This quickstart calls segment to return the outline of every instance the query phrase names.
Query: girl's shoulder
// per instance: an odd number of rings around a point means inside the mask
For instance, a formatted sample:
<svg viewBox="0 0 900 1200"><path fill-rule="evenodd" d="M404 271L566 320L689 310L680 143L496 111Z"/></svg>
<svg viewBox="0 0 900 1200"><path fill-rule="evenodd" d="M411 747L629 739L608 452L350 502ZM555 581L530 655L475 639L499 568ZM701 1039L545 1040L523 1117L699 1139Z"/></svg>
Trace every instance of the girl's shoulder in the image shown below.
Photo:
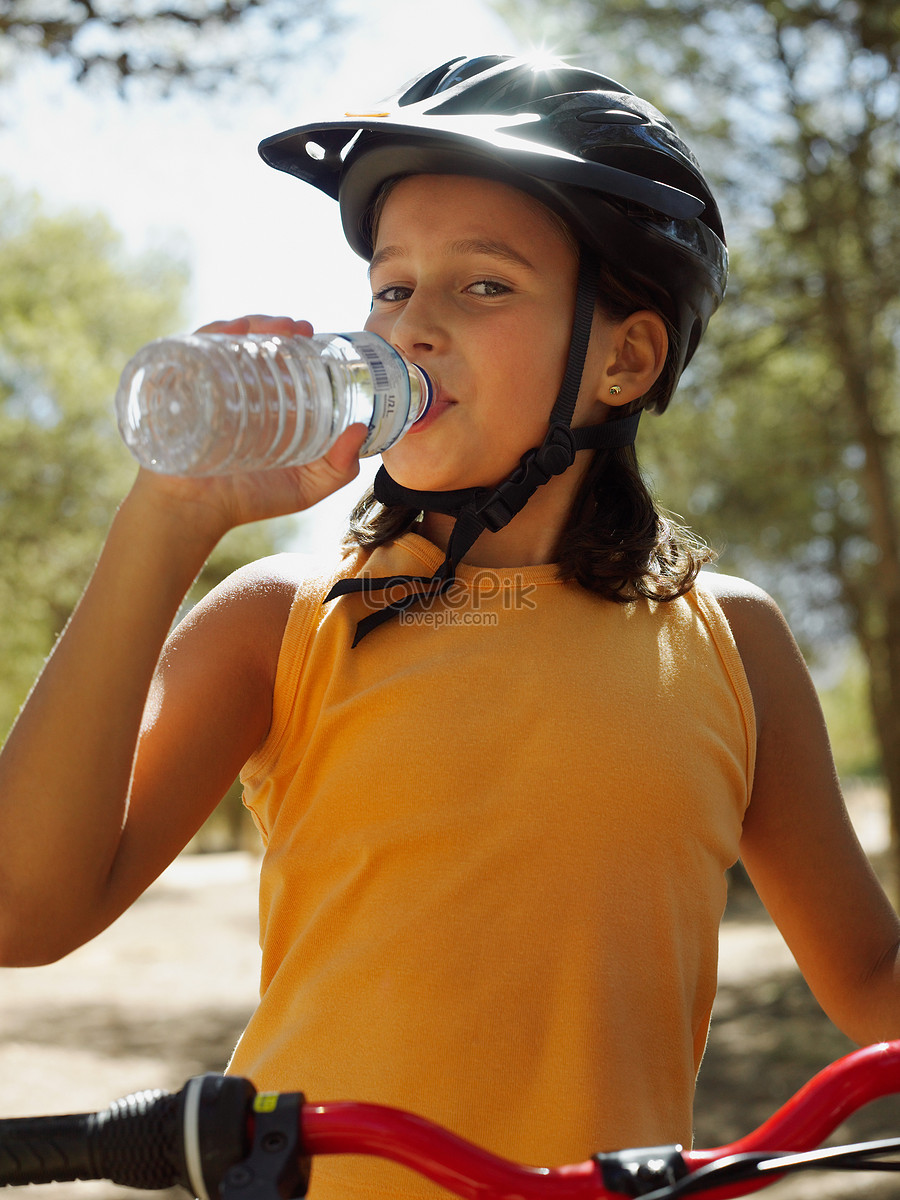
<svg viewBox="0 0 900 1200"><path fill-rule="evenodd" d="M739 646L742 640L751 642L781 634L787 629L786 622L778 606L772 597L760 587L743 578L724 574L714 571L704 570L699 573L696 584L697 590L714 598L726 617Z"/></svg>
<svg viewBox="0 0 900 1200"><path fill-rule="evenodd" d="M327 576L339 568L344 556L340 550L317 552L303 552L293 551L277 553L254 561L238 569L235 573L236 578L256 584L268 582L272 586L295 589L312 579Z"/></svg>
<svg viewBox="0 0 900 1200"><path fill-rule="evenodd" d="M745 579L712 571L701 571L696 586L698 590L714 598L725 616L741 658L757 711L758 718L779 708L791 688L784 686L793 682L805 687L808 672L802 656L779 606L771 596L761 588Z"/></svg>
<svg viewBox="0 0 900 1200"><path fill-rule="evenodd" d="M282 552L256 560L239 568L230 575L210 594L219 601L250 607L290 608L300 589L323 586L340 570L343 559L340 553Z"/></svg>
<svg viewBox="0 0 900 1200"><path fill-rule="evenodd" d="M722 604L761 604L765 606L774 606L774 601L765 591L748 580L740 577L724 574L714 570L701 570L697 578L697 585L699 589L713 595Z"/></svg>
<svg viewBox="0 0 900 1200"><path fill-rule="evenodd" d="M183 642L195 648L198 655L213 651L240 671L257 674L267 681L273 680L285 629L295 600L304 587L318 589L326 585L340 563L340 557L288 552L265 557L240 567L209 592L184 618L169 642Z"/></svg>
<svg viewBox="0 0 900 1200"><path fill-rule="evenodd" d="M311 555L292 553L280 553L259 559L238 568L212 589L199 603L196 610L202 615L206 610L222 619L229 615L243 622L270 624L281 612L286 619L298 590L317 573L318 560Z"/></svg>

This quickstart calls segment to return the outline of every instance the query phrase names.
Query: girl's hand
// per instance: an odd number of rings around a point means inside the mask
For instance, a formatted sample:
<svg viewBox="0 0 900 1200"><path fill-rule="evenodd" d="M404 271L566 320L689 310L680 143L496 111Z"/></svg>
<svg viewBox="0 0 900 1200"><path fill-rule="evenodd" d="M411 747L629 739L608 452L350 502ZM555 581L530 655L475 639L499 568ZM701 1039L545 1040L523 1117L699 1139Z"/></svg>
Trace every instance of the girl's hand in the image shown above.
<svg viewBox="0 0 900 1200"><path fill-rule="evenodd" d="M230 320L212 322L200 327L196 332L202 334L216 334L221 333L241 336L247 334L273 334L285 336L311 336L314 331L311 323L304 320L297 320L284 316L278 317L256 314Z"/></svg>
<svg viewBox="0 0 900 1200"><path fill-rule="evenodd" d="M352 481L359 472L359 452L367 432L365 425L356 424L345 431L324 457L304 466L210 477L175 477L141 469L135 487L136 494L151 495L156 512L169 508L181 525L188 523L190 532L206 540L218 540L230 527L305 510ZM311 336L314 327L308 322L290 318L253 315L232 320L212 322L200 328L199 333L221 333L239 336L250 333L276 334L284 336Z"/></svg>

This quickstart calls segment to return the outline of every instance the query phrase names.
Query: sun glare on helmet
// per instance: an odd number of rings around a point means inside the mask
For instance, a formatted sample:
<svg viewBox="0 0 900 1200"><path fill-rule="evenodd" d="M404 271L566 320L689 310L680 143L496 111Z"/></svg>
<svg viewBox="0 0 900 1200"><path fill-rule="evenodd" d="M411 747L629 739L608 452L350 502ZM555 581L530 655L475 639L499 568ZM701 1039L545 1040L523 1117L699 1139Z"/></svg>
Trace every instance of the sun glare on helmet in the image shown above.
<svg viewBox="0 0 900 1200"><path fill-rule="evenodd" d="M539 46L530 48L523 58L537 71L549 71L562 68L566 65L561 59L558 52L548 47L545 42Z"/></svg>

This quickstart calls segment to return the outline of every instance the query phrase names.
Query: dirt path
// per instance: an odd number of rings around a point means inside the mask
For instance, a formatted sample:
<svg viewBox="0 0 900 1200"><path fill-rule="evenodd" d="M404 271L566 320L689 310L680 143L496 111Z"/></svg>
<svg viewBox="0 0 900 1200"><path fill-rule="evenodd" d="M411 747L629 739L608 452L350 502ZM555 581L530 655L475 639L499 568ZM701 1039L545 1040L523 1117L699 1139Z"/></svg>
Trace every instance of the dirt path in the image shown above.
<svg viewBox="0 0 900 1200"><path fill-rule="evenodd" d="M99 1109L122 1094L148 1087L178 1088L189 1075L222 1068L255 1001L259 959L255 915L256 859L250 854L187 855L178 860L131 910L102 936L56 965L32 970L0 970L0 1116ZM697 1104L697 1145L715 1145L734 1139L762 1121L816 1070L852 1047L817 1010L777 932L749 897L738 890L723 929L719 996ZM900 1177L833 1177L785 1181L765 1193L774 1200L900 1197ZM148 1195L100 1184L71 1184L5 1191L13 1200L109 1200ZM852 1124L851 1137L887 1136L900 1134L900 1102L893 1100L872 1105ZM876 802L856 805L853 816L871 848L883 843L884 827Z"/></svg>

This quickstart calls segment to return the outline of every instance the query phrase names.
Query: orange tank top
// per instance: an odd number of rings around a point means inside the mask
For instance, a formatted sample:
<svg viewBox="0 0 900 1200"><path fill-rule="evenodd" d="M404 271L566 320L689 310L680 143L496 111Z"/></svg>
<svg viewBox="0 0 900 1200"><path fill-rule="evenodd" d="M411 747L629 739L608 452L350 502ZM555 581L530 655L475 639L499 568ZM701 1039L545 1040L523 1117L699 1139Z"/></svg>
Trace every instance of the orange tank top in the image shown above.
<svg viewBox="0 0 900 1200"><path fill-rule="evenodd" d="M352 633L368 602L358 594L322 605L334 576L312 578L297 591L278 665L271 731L243 774L245 798L265 841L260 903L262 955L261 1001L229 1066L267 1090L303 1090L311 1100L359 1099L410 1108L500 1154L537 1166L580 1161L597 1151L691 1140L693 1086L705 1044L716 981L718 927L726 896L724 872L736 860L755 752L751 697L736 646L718 604L701 586L676 602L612 604L558 578L552 565L497 571L465 566L445 598L380 628L351 650ZM313 1166L312 1200L431 1198L442 1193L402 1168L358 1159L322 1159ZM338 574L431 574L443 557L433 545L411 533L390 546L346 560Z"/></svg>

